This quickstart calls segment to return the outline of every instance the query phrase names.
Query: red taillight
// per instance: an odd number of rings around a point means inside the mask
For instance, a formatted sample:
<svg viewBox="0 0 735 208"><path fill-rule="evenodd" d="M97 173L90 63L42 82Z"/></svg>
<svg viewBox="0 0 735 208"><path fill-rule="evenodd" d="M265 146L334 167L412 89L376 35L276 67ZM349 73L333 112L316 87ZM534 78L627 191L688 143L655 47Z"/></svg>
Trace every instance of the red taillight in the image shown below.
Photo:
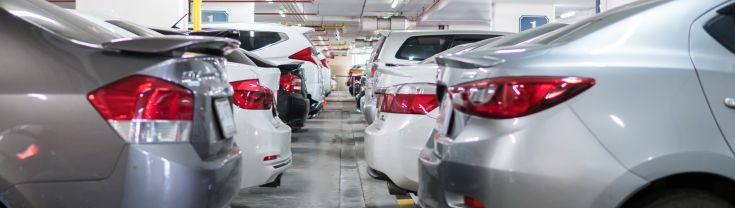
<svg viewBox="0 0 735 208"><path fill-rule="evenodd" d="M280 85L286 92L297 93L301 93L302 81L302 79L296 75L292 74L282 74L279 81Z"/></svg>
<svg viewBox="0 0 735 208"><path fill-rule="evenodd" d="M247 80L232 82L230 83L234 90L233 101L234 99L234 104L241 108L245 109L256 110L264 110L271 109L273 104L274 96L272 90L269 89L260 85L258 80L254 79L252 80Z"/></svg>
<svg viewBox="0 0 735 208"><path fill-rule="evenodd" d="M370 70L370 77L374 77L378 69L378 68L377 64L373 64Z"/></svg>
<svg viewBox="0 0 735 208"><path fill-rule="evenodd" d="M134 75L112 83L96 90L88 94L88 99L95 108L118 132L125 140L135 143L176 142L188 141L188 134L193 116L194 102L194 96L191 91L171 82L148 76Z"/></svg>
<svg viewBox="0 0 735 208"><path fill-rule="evenodd" d="M315 60L313 55L312 48L306 48L302 50L288 57L288 58L298 60L307 61L312 63L317 64L316 60Z"/></svg>
<svg viewBox="0 0 735 208"><path fill-rule="evenodd" d="M434 84L422 83L415 83L413 84L407 84L390 87L382 97L381 112L404 114L427 114L439 106L435 91L436 86Z"/></svg>
<svg viewBox="0 0 735 208"><path fill-rule="evenodd" d="M272 155L264 157L263 161L268 161L275 160L279 157L276 155Z"/></svg>
<svg viewBox="0 0 735 208"><path fill-rule="evenodd" d="M484 208L484 206L481 201L472 197L466 196L463 197L464 204L466 207L473 208Z"/></svg>
<svg viewBox="0 0 735 208"><path fill-rule="evenodd" d="M325 59L321 59L321 62L324 68L327 69L329 68L327 64L327 60Z"/></svg>
<svg viewBox="0 0 735 208"><path fill-rule="evenodd" d="M569 99L583 92L593 86L595 83L594 79L589 78L567 77L525 76L523 77L505 77L474 81L449 88L449 94L455 108L468 114L497 119L521 117L545 110Z"/></svg>

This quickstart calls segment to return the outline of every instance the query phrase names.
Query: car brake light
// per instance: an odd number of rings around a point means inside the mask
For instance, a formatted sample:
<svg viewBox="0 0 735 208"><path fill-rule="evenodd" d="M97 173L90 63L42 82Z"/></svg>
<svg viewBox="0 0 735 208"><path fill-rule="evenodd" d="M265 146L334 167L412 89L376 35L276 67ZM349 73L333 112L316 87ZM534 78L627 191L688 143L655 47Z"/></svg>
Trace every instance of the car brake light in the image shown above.
<svg viewBox="0 0 735 208"><path fill-rule="evenodd" d="M454 107L460 111L473 115L489 118L495 118L499 119L520 117L539 112L552 107L569 99L583 92L591 87L595 84L595 80L590 78L568 77L536 76L522 76L520 77L505 77L480 80L462 84L449 88L448 91Z"/></svg>
<svg viewBox="0 0 735 208"><path fill-rule="evenodd" d="M273 104L274 96L272 90L269 89L260 85L258 79L253 79L251 80L247 80L232 82L230 83L234 90L233 100L235 105L243 109L256 110L264 110L271 109Z"/></svg>
<svg viewBox="0 0 735 208"><path fill-rule="evenodd" d="M90 92L87 97L90 102L101 115L117 132L125 141L132 143L151 143L184 142L189 141L189 134L192 124L194 104L194 96L191 91L171 82L148 76L135 75L117 81Z"/></svg>
<svg viewBox="0 0 735 208"><path fill-rule="evenodd" d="M270 155L265 157L264 157L263 161L268 161L275 160L279 157L276 155Z"/></svg>
<svg viewBox="0 0 735 208"><path fill-rule="evenodd" d="M378 69L378 68L377 64L373 64L370 71L370 77L374 77Z"/></svg>
<svg viewBox="0 0 735 208"><path fill-rule="evenodd" d="M290 59L292 59L306 61L316 64L317 64L316 60L315 60L313 55L312 48L306 48L288 57Z"/></svg>
<svg viewBox="0 0 735 208"><path fill-rule="evenodd" d="M302 83L302 79L296 75L292 74L282 74L279 81L280 85L286 92L297 93L301 93Z"/></svg>
<svg viewBox="0 0 735 208"><path fill-rule="evenodd" d="M481 201L472 197L466 196L463 197L464 204L466 207L473 208L484 208L484 206Z"/></svg>
<svg viewBox="0 0 735 208"><path fill-rule="evenodd" d="M383 100L380 111L388 113L409 114L427 114L439 106L435 91L436 87L434 84L426 83L412 83L410 84L406 84L389 87L383 96Z"/></svg>

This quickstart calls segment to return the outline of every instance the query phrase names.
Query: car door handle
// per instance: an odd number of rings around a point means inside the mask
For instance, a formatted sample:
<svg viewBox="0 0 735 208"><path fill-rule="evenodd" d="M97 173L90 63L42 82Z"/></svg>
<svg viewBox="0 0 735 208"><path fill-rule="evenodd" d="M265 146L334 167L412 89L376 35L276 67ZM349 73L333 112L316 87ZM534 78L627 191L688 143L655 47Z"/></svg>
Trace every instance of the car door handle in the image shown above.
<svg viewBox="0 0 735 208"><path fill-rule="evenodd" d="M725 98L724 102L725 106L729 107L727 108L731 108L735 109L735 98Z"/></svg>

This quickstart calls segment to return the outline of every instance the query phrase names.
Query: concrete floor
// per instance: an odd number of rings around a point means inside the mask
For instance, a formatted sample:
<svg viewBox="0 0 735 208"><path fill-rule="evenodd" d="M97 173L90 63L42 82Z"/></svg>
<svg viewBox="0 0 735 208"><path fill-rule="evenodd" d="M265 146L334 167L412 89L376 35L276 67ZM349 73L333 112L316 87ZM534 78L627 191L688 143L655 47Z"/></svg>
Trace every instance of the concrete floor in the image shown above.
<svg viewBox="0 0 735 208"><path fill-rule="evenodd" d="M398 207L395 196L389 195L386 183L369 177L366 172L366 165L362 146L363 142L363 131L366 126L361 114L355 112L355 103L350 101L348 93L336 92L328 98L327 109L316 119L309 120L303 130L293 133L292 140L293 163L291 168L283 175L281 187L275 188L263 188L259 187L243 189L232 203L232 208L261 208L276 207L281 208L298 207L302 208L313 207L323 208L342 207L359 207L382 208Z"/></svg>

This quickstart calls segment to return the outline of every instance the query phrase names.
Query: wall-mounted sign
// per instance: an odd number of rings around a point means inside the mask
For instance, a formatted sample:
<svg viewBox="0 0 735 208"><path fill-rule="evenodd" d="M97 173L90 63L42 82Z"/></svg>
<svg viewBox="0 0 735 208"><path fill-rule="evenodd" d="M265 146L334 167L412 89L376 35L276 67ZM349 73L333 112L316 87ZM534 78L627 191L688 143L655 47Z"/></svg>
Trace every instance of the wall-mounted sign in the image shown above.
<svg viewBox="0 0 735 208"><path fill-rule="evenodd" d="M549 21L548 17L544 16L534 15L524 15L520 17L519 24L519 32L525 31L526 30L535 28L546 24L550 22Z"/></svg>
<svg viewBox="0 0 735 208"><path fill-rule="evenodd" d="M202 22L229 22L229 14L225 11L207 10L203 10L202 13Z"/></svg>

